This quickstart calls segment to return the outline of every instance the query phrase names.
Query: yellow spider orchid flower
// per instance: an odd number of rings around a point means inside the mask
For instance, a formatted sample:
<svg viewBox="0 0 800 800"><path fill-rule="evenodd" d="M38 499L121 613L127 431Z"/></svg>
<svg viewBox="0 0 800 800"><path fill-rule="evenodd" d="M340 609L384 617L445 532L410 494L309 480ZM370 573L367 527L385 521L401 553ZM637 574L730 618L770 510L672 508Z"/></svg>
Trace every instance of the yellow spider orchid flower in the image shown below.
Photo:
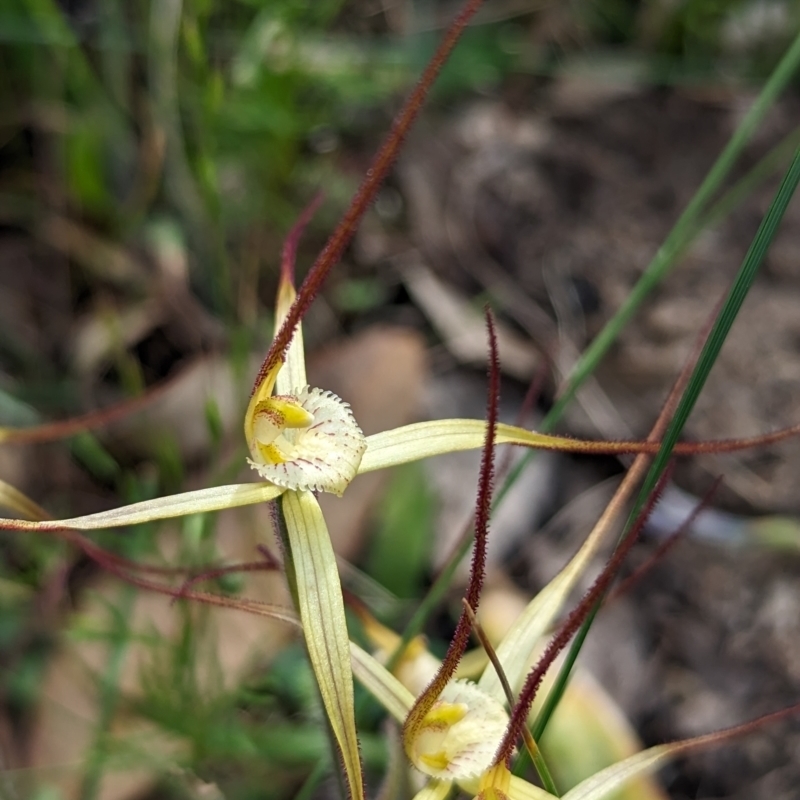
<svg viewBox="0 0 800 800"><path fill-rule="evenodd" d="M277 301L275 338L257 380L243 423L252 466L263 480L182 493L85 516L59 520L0 520L0 528L23 531L91 530L125 526L281 499L282 516L285 526L287 575L298 607L309 655L330 724L341 752L352 798L362 800L364 793L355 723L350 648L338 571L326 524L314 493L321 491L341 495L357 475L449 452L482 448L488 427L484 420L453 419L420 423L365 437L345 402L328 392L307 386L300 323L324 280L341 255L394 160L436 76L481 0L467 0L398 117L349 207L297 294L288 268L283 270ZM478 685L452 683L425 716L417 740L410 745L416 764L424 766L437 783L431 785L434 795L450 782L485 776L491 755L486 735L472 726L479 712L493 731L505 729L506 713L493 690L491 674L485 673ZM541 434L498 423L494 429L494 443L577 452L618 453L655 452L658 442L588 442ZM0 500L23 515L43 517L41 510L28 505L10 489L0 490ZM390 675L395 684L394 711L405 717L415 697ZM0 430L0 441L34 441L34 434ZM501 770L486 791L507 794ZM510 645L503 666L513 674L517 645ZM753 441L730 442L727 450L749 446ZM77 430L85 421L71 427L59 425L59 431ZM525 625L519 635L525 638L533 628ZM718 452L726 448L717 442L708 449ZM383 682L384 700L392 693ZM698 452L703 448L693 447L682 452Z"/></svg>
<svg viewBox="0 0 800 800"><path fill-rule="evenodd" d="M415 767L431 779L416 799L444 796L456 786L474 794L481 792L488 798L493 790L496 797L533 798L553 797L545 791L509 774L502 765L495 769L494 761L509 719L505 706L505 691L498 674L491 663L484 667L475 683L460 678L449 683L418 729L406 729L406 751ZM512 625L497 647L497 657L512 693L518 694L544 637L561 613L565 603L611 528L614 514L604 514L573 558L528 604ZM392 674L383 666L402 643L399 635L377 622L363 607L356 607L364 629L375 649L374 657L352 644L353 670L358 680L400 722L404 724L418 697L430 683L441 664L426 649L421 637L412 640L404 650ZM632 482L618 490L617 502L623 502Z"/></svg>
<svg viewBox="0 0 800 800"><path fill-rule="evenodd" d="M215 487L171 495L79 517L51 520L41 510L31 513L8 488L0 502L20 515L39 519L0 519L0 528L21 531L99 530L216 511L281 499L287 544L286 573L295 597L310 658L328 718L342 755L351 795L358 800L364 796L355 719L349 641L336 558L315 492L329 492L340 496L358 475L450 452L483 448L488 431L485 419L450 419L417 423L365 437L346 403L332 393L307 386L301 327L298 322L285 352L261 375L246 411L244 429L251 457L248 462L264 481ZM476 780L485 771L508 721L493 672L487 669L476 687L458 682L449 686L425 718L418 740L410 748L415 765L437 781L438 792L449 782ZM599 534L591 535L573 563L531 605L535 622L523 620L505 639L499 650L507 674L523 678L528 661L521 657L543 633L554 612L553 599L569 591L599 542ZM655 452L659 442L594 442L542 434L498 422L494 429L494 442L535 448L590 453ZM283 269L276 307L276 341L305 297L295 292L290 269ZM769 440L772 435L756 439L713 443L709 449L738 449ZM390 675L402 690L393 710L405 717L415 697ZM703 445L677 446L675 452L698 452ZM537 611L537 603L547 608L549 616ZM302 218L289 240L302 228Z"/></svg>
<svg viewBox="0 0 800 800"><path fill-rule="evenodd" d="M39 517L38 521L0 518L0 528L23 531L95 530L132 525L281 499L286 539L286 571L297 605L310 658L328 718L340 749L352 796L358 800L364 796L356 728L348 633L336 560L325 521L314 492L323 491L341 495L353 479L361 474L449 452L482 448L488 431L485 420L455 419L416 423L365 438L346 403L329 392L307 387L301 328L298 324L285 353L259 380L245 415L244 430L250 453L250 465L266 480L186 492L79 517L58 520L42 519L43 513L29 514L10 496L5 504L23 515ZM423 723L414 762L438 780L458 780L462 773L476 777L494 753L494 735L501 736L508 718L493 689L491 673L486 673L476 689L469 684L453 684L442 696ZM496 424L494 443L583 452L631 452L654 449L652 444L589 442L537 433L509 425ZM288 267L283 270L277 299L275 329L278 338L298 300ZM524 647L510 644L506 658L516 663ZM593 547L597 539L590 537L585 547ZM479 713L481 721L477 728L472 724ZM487 738L484 724L494 731Z"/></svg>
<svg viewBox="0 0 800 800"><path fill-rule="evenodd" d="M363 798L346 621L338 570L327 527L314 492L323 491L341 495L356 475L444 453L482 447L486 432L485 420L448 420L415 424L365 438L346 403L329 392L307 387L302 332L298 326L283 359L263 375L252 396L243 424L251 456L249 462L265 481L216 487L183 493L84 516L59 520L0 520L1 528L36 531L91 530L125 526L281 499L287 542L287 573L297 603L310 658L329 721L341 751L352 797ZM497 425L496 442L578 451L594 445L559 437L541 435L507 425ZM276 307L276 336L295 303L296 295L288 268L283 273ZM501 708L491 712L501 733L505 726L506 714ZM456 734L463 728L443 710L441 724L450 721ZM442 738L431 725L426 731L431 745ZM457 691L450 705L459 709L466 700Z"/></svg>
<svg viewBox="0 0 800 800"><path fill-rule="evenodd" d="M500 719L509 720L503 705L504 693L498 673L490 662L474 684L463 679L451 681L429 713L422 732L411 745L413 766L429 778L413 800L445 800L455 788L482 800L553 800L558 796L511 773L505 760L497 761L497 750L504 733ZM440 664L425 648L421 636L409 643L392 674L382 664L401 643L400 637L359 608L365 632L376 648L377 658L350 642L353 674L399 724L403 725L417 702L416 694L423 692ZM597 547L602 525L598 526L573 559L525 608L497 647L496 658L514 695L518 692L545 633L554 622L576 582ZM640 781L675 758L747 734L770 722L800 713L799 704L729 729L685 740L655 746L633 754L589 776L560 797L564 800L605 800L616 797L634 781ZM643 783L635 787L637 797L655 797L653 788Z"/></svg>

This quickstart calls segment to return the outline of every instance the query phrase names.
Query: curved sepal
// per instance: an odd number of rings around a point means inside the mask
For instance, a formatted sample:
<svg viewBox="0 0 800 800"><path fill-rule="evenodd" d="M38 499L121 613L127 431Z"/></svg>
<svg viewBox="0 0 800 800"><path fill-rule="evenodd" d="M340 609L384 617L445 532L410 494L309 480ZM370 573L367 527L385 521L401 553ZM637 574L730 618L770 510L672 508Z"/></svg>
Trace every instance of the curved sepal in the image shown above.
<svg viewBox="0 0 800 800"><path fill-rule="evenodd" d="M298 607L311 663L330 724L341 751L352 800L363 800L364 792L354 711L354 697L350 656L350 647L338 570L328 531L318 502L311 492L288 491L282 503L295 574Z"/></svg>
<svg viewBox="0 0 800 800"><path fill-rule="evenodd" d="M286 490L270 483L249 483L228 485L162 497L80 517L58 520L47 519L37 522L22 520L0 519L0 528L15 530L93 530L138 524L193 514L216 511L274 500Z"/></svg>

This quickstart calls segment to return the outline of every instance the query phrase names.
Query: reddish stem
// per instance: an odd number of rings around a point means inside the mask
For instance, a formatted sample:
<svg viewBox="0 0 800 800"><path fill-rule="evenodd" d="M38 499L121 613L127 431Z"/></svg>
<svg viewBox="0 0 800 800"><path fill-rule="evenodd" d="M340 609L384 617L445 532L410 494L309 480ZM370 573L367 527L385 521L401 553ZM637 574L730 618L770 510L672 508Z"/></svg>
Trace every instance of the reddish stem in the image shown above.
<svg viewBox="0 0 800 800"><path fill-rule="evenodd" d="M491 507L494 472L495 439L499 406L500 372L496 332L492 314L487 306L486 316L490 355L489 360L489 385L487 401L487 432L482 453L474 522L475 539L469 583L464 601L466 605L459 618L456 628L441 666L431 682L418 698L408 716L404 727L404 731L412 731L419 726L457 670L460 661L468 645L472 626L467 608L477 611L485 573L487 539Z"/></svg>
<svg viewBox="0 0 800 800"><path fill-rule="evenodd" d="M661 561L674 546L687 535L700 513L707 508L722 482L722 478L718 477L704 496L695 506L691 512L678 528L674 531L660 544L649 558L620 583L608 597L604 604L606 606L625 594L649 572L657 563Z"/></svg>
<svg viewBox="0 0 800 800"><path fill-rule="evenodd" d="M597 602L601 599L616 576L621 565L638 538L661 493L671 477L672 467L665 470L632 527L622 542L615 550L602 571L593 584L567 618L549 644L540 660L527 677L516 705L513 709L508 727L495 757L495 763L509 762L527 719L538 689L546 673L583 623Z"/></svg>
<svg viewBox="0 0 800 800"><path fill-rule="evenodd" d="M281 261L281 281L285 281L293 286L295 279L295 265L298 246L302 234L324 199L324 192L319 191L301 213L290 230L284 242Z"/></svg>
<svg viewBox="0 0 800 800"><path fill-rule="evenodd" d="M374 199L381 184L386 177L400 150L407 134L419 113L431 86L446 62L469 21L484 0L468 0L448 29L414 89L395 119L387 136L371 163L361 184L344 215L308 273L289 312L271 346L256 378L253 391L260 385L265 376L282 361L296 329L332 268L337 264L355 232L362 217Z"/></svg>

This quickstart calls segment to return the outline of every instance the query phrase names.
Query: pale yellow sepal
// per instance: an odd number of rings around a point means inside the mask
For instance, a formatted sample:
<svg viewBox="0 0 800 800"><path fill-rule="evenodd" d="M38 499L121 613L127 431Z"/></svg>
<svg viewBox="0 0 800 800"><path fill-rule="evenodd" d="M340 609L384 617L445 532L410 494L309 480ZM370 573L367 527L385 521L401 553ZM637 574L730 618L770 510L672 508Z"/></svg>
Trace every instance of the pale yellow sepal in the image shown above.
<svg viewBox="0 0 800 800"><path fill-rule="evenodd" d="M0 507L5 508L27 520L44 520L49 519L50 515L36 503L11 485L0 479Z"/></svg>
<svg viewBox="0 0 800 800"><path fill-rule="evenodd" d="M102 512L63 520L46 520L39 522L0 520L0 526L11 529L59 530L63 529L86 530L107 528L138 524L186 515L216 511L273 500L282 494L286 489L269 483L249 483L228 485L183 493L141 502Z"/></svg>
<svg viewBox="0 0 800 800"><path fill-rule="evenodd" d="M545 790L528 782L521 778L511 775L508 797L512 800L553 800L554 796Z"/></svg>
<svg viewBox="0 0 800 800"><path fill-rule="evenodd" d="M482 420L460 419L447 419L412 424L367 437L367 450L361 462L359 474L448 453L483 448L486 436L486 422ZM545 449L574 450L580 449L581 441L528 431L514 426L501 423L496 428L495 444L514 444Z"/></svg>
<svg viewBox="0 0 800 800"><path fill-rule="evenodd" d="M450 793L453 787L453 783L449 781L441 781L431 780L414 796L413 800L445 800Z"/></svg>
<svg viewBox="0 0 800 800"><path fill-rule="evenodd" d="M416 697L427 687L440 667L440 661L428 651L425 638L420 635L413 638L405 647L402 655L393 670L393 675ZM402 639L393 631L380 623L373 617L367 614L361 619L365 634L373 645L375 658L382 664L386 664L394 654Z"/></svg>
<svg viewBox="0 0 800 800"><path fill-rule="evenodd" d="M276 389L278 394L291 394L293 390L307 385L302 327L299 323L286 353L284 365L277 377ZM275 333L276 335L296 297L296 292L293 285L282 275L280 283L276 302Z"/></svg>
<svg viewBox="0 0 800 800"><path fill-rule="evenodd" d="M252 438L252 424L256 407L271 396L275 389L279 395L287 395L307 384L302 327L298 325L284 358L275 367L265 374L260 383L255 387L245 415L245 436L249 443ZM278 332L296 296L295 290L291 283L282 277L277 295L274 334Z"/></svg>
<svg viewBox="0 0 800 800"><path fill-rule="evenodd" d="M520 690L530 667L537 646L556 620L574 587L598 549L606 531L605 527L596 526L569 563L531 601L506 634L496 651L512 691L516 695ZM502 685L494 669L486 669L478 683L481 689L497 699L505 697Z"/></svg>
<svg viewBox="0 0 800 800"><path fill-rule="evenodd" d="M354 643L350 642L351 661L353 673L359 681L398 722L403 723L414 704L416 698L407 688L378 661L371 655Z"/></svg>
<svg viewBox="0 0 800 800"><path fill-rule="evenodd" d="M659 745L638 753L591 776L563 795L562 800L603 800L610 797L632 779L647 775L687 749L685 741L671 744Z"/></svg>
<svg viewBox="0 0 800 800"><path fill-rule="evenodd" d="M479 792L478 797L482 800L508 800L510 794L511 776L510 772L504 763L500 763L493 766L481 776L479 784Z"/></svg>
<svg viewBox="0 0 800 800"><path fill-rule="evenodd" d="M351 797L355 800L363 800L364 795L354 711L354 699L348 635L342 593L336 559L322 512L316 499L311 493L290 491L284 495L283 508L295 574L299 611L311 663L330 724L341 751Z"/></svg>

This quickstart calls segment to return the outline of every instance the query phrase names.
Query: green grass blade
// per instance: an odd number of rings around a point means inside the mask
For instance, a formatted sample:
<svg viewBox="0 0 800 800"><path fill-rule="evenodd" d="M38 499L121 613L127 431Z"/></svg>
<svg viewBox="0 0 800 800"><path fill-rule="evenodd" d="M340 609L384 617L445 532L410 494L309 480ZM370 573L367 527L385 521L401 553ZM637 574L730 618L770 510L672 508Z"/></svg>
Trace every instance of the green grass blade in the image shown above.
<svg viewBox="0 0 800 800"><path fill-rule="evenodd" d="M671 455L672 450L693 408L738 313L753 283L800 180L800 148L798 148L791 163L746 255L735 281L715 323L671 423L666 432L662 445L644 482L632 514L636 514L658 481Z"/></svg>
<svg viewBox="0 0 800 800"><path fill-rule="evenodd" d="M675 265L703 226L702 219L712 198L722 185L734 164L768 111L800 66L800 33L776 67L766 84L660 248L623 304L583 353L570 374L565 387L539 427L540 432L547 433L553 430L582 385L594 371L601 360L647 296ZM500 503L535 454L529 451L515 466L495 495L495 508ZM712 212L713 221L717 221L718 215Z"/></svg>
<svg viewBox="0 0 800 800"><path fill-rule="evenodd" d="M699 358L689 382L666 432L660 449L644 481L626 527L627 531L660 478L670 459L672 451L705 383L756 276L800 180L800 148L797 148L791 164L756 234ZM571 671L596 612L597 606L586 620L576 636L555 683L534 725L534 738L539 740L566 686Z"/></svg>
<svg viewBox="0 0 800 800"><path fill-rule="evenodd" d="M539 430L544 433L552 431L581 386L592 373L613 342L649 293L676 263L705 224L712 224L740 198L742 186L738 184L707 212L708 203L721 186L735 162L770 108L800 66L800 36L799 34L778 65L685 210L626 301L585 352L574 368L560 397L541 423ZM420 605L403 634L402 641L391 661L396 662L411 639L422 630L431 612L438 606L460 561L468 551L468 545L456 552ZM535 451L529 451L521 458L495 493L493 508L497 508L519 476L535 455ZM782 150L774 155L776 159L785 155ZM762 169L766 169L774 162L770 161Z"/></svg>
<svg viewBox="0 0 800 800"><path fill-rule="evenodd" d="M719 213L740 195L726 195L710 210L706 207L719 189L746 145L770 108L800 66L800 33L787 51L692 199L625 302L583 354L575 366L561 395L542 421L539 430L544 433L552 431L585 381L593 372L611 345L650 292L677 263L703 225L702 218L708 213L707 222L718 221ZM393 658L398 659L409 641L422 630L429 615L438 605L445 593L447 584L455 572L457 561L448 565L449 574L443 573L432 587L404 632L402 642ZM522 457L496 492L494 503L496 509L536 453L531 450ZM463 558L469 549L465 546L455 558Z"/></svg>
<svg viewBox="0 0 800 800"><path fill-rule="evenodd" d="M579 388L595 369L600 360L650 292L676 262L676 258L684 249L687 242L697 230L697 224L712 197L720 187L767 112L800 65L800 35L798 35L744 118L640 279L618 311L584 352L570 375L567 386L542 425L542 430L547 431L563 413Z"/></svg>

